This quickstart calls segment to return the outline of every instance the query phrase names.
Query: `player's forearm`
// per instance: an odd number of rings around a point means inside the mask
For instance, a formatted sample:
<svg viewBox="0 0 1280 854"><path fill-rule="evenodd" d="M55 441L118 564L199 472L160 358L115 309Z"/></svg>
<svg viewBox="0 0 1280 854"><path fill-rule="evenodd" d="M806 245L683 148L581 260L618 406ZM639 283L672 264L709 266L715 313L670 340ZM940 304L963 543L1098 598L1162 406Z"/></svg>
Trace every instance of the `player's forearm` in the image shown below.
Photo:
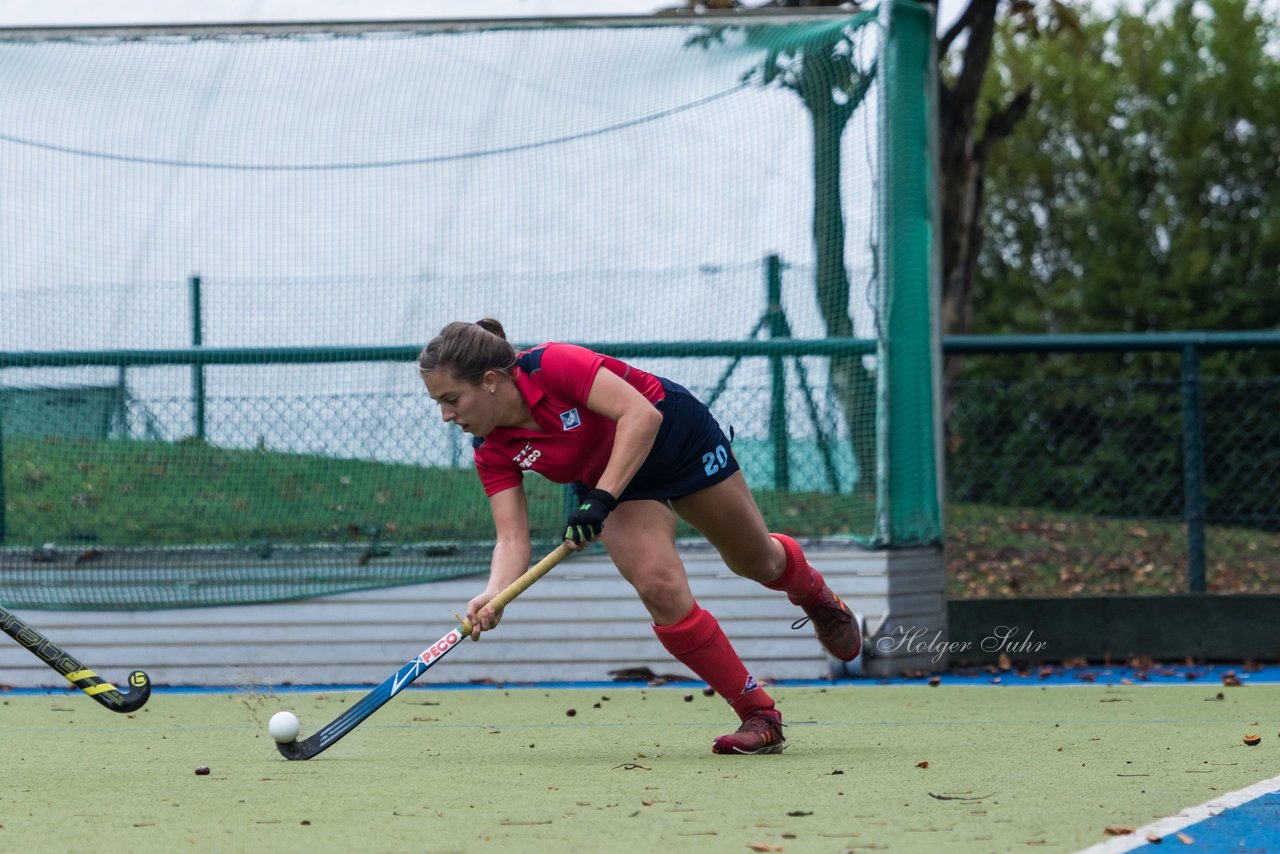
<svg viewBox="0 0 1280 854"><path fill-rule="evenodd" d="M624 413L616 422L614 445L609 461L596 486L616 497L620 496L642 465L650 452L662 422L662 413L654 407Z"/></svg>
<svg viewBox="0 0 1280 854"><path fill-rule="evenodd" d="M491 557L490 574L486 591L493 593L499 592L513 582L529 567L532 551L530 542L527 538L522 541L514 539L505 539L499 538Z"/></svg>

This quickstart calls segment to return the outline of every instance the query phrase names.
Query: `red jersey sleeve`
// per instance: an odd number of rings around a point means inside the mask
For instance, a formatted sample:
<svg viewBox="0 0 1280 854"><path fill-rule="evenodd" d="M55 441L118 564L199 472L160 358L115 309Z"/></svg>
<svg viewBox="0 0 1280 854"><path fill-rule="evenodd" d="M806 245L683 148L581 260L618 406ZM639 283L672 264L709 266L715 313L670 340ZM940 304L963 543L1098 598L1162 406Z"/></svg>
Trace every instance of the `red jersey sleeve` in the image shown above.
<svg viewBox="0 0 1280 854"><path fill-rule="evenodd" d="M544 387L568 398L576 403L585 404L598 371L604 362L604 356L581 346L569 344L551 343L546 346L540 364L540 381Z"/></svg>
<svg viewBox="0 0 1280 854"><path fill-rule="evenodd" d="M475 466L486 496L491 496L510 488L521 485L523 476L513 463L503 458L491 448L482 445L474 451Z"/></svg>

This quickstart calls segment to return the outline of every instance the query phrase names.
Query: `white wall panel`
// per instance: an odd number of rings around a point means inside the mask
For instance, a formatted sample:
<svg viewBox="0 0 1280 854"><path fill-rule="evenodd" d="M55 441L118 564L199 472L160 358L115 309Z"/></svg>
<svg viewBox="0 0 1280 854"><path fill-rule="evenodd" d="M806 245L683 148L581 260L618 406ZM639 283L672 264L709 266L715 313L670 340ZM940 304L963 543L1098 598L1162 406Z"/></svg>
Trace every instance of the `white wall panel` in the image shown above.
<svg viewBox="0 0 1280 854"><path fill-rule="evenodd" d="M455 623L454 616L485 583L482 576L265 605L153 611L22 611L18 615L106 679L121 679L132 668L144 668L158 685L374 684L446 632ZM657 642L642 604L601 553L586 553L556 568L509 606L502 627L475 644L464 644L423 678L435 682L606 681L613 670L646 666L658 674L688 674ZM790 629L801 613L782 595L730 574L706 544L689 544L681 549L696 599L716 616L753 673L760 679L811 679L849 672L829 661L808 628ZM881 636L907 625L945 634L945 594L941 551L872 552L843 541L805 542L807 555L856 613ZM64 685L64 680L6 637L0 644L0 684L23 687ZM866 672L877 676L937 667L932 654L885 646L888 653L864 662Z"/></svg>

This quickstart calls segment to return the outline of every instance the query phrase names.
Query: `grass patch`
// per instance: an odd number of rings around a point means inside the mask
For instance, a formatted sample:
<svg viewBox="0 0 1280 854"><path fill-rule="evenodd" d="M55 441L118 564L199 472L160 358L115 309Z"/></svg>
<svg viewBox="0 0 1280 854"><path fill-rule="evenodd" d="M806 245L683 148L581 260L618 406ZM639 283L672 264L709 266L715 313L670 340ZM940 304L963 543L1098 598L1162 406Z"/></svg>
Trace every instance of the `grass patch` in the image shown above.
<svg viewBox="0 0 1280 854"><path fill-rule="evenodd" d="M947 568L949 597L956 598L1039 597L1091 595L1160 595L1188 593L1186 526L1177 522L1110 519L1032 509L953 504L948 506ZM1207 591L1222 594L1280 593L1280 534L1242 528L1215 526L1207 528Z"/></svg>
<svg viewBox="0 0 1280 854"><path fill-rule="evenodd" d="M4 445L6 545L34 547L46 542L116 546L275 542L280 543L340 542L375 537L387 542L491 541L494 531L486 500L475 472L261 451L216 448L199 441L161 442L10 438ZM872 509L864 497L760 491L756 497L773 530L809 535L839 534L870 526ZM564 488L534 475L525 479L533 538L550 540L562 524L566 511ZM693 529L682 525L681 536L694 536Z"/></svg>
<svg viewBox="0 0 1280 854"><path fill-rule="evenodd" d="M114 545L210 544L267 541L282 543L331 542L367 537L419 541L491 538L493 529L479 483L472 472L259 451L216 448L195 440L176 443L50 439L38 440L9 439L5 444L7 544L35 545L46 541ZM534 532L560 524L563 500L552 484L530 482L529 494Z"/></svg>

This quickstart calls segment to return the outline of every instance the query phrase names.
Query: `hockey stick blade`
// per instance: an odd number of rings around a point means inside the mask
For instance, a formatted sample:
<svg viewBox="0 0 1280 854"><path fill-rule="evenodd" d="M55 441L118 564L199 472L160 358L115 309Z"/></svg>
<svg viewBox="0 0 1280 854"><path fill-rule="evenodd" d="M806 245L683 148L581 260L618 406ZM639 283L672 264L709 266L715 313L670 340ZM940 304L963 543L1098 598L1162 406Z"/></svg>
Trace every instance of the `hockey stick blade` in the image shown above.
<svg viewBox="0 0 1280 854"><path fill-rule="evenodd" d="M281 755L290 760L304 760L313 758L343 737L420 676L436 662L460 643L466 636L463 632L464 624L460 624L418 656L403 665L398 671L366 695L361 700L314 734L304 740L291 742L277 742L277 748Z"/></svg>
<svg viewBox="0 0 1280 854"><path fill-rule="evenodd" d="M471 626L464 620L416 657L402 665L398 671L367 694L358 702L311 736L300 741L277 742L277 750L288 760L306 760L314 757L334 744L417 679L470 635ZM572 552L568 545L563 543L490 601L499 611Z"/></svg>
<svg viewBox="0 0 1280 854"><path fill-rule="evenodd" d="M9 611L0 606L0 629L101 705L117 713L134 712L146 703L151 693L151 682L145 671L135 670L129 674L127 688L122 691L113 684L106 681Z"/></svg>

